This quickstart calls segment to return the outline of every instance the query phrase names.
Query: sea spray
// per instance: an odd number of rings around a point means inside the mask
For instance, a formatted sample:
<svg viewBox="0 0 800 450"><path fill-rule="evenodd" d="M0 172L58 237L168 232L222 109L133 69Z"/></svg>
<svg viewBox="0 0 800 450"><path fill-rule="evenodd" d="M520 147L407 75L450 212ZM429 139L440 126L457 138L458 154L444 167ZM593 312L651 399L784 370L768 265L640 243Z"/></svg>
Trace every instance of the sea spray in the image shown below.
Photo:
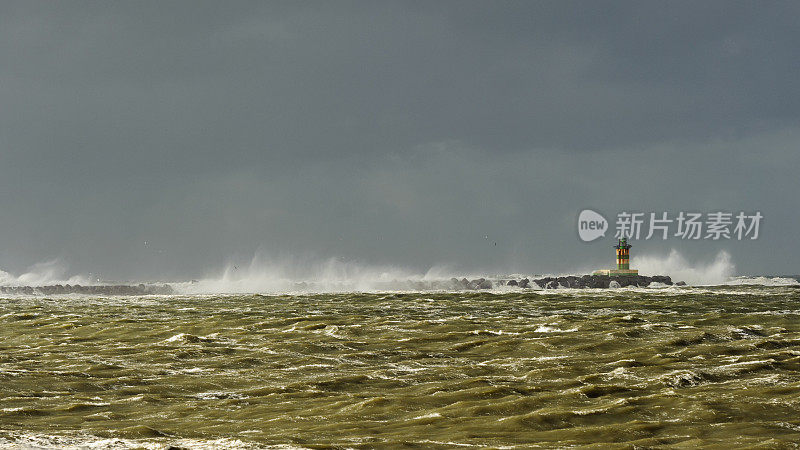
<svg viewBox="0 0 800 450"><path fill-rule="evenodd" d="M676 250L672 249L666 257L657 255L639 255L632 257L631 266L639 270L641 275L668 275L674 280L681 280L692 285L714 285L723 283L730 279L737 271L729 253L725 251L720 251L711 262L703 263L691 263Z"/></svg>
<svg viewBox="0 0 800 450"><path fill-rule="evenodd" d="M31 266L23 273L19 275L15 275L6 271L0 270L0 286L37 286L61 284L80 284L84 285L92 283L91 278L87 275L68 275L68 270L66 264L59 259L53 259L46 261L37 263Z"/></svg>

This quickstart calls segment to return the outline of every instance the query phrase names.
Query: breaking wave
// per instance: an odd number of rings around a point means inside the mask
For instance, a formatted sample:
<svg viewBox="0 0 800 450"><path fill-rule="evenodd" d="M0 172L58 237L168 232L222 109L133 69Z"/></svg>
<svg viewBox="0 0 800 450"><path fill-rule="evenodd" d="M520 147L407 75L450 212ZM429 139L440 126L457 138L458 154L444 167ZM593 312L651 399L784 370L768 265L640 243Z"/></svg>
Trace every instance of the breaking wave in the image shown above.
<svg viewBox="0 0 800 450"><path fill-rule="evenodd" d="M371 266L338 258L330 258L323 260L315 260L308 258L287 258L279 262L257 253L248 264L229 263L219 272L198 280L172 285L180 291L187 293L236 293L259 292L281 292L303 290L309 290L317 292L341 292L387 290L408 288L409 282L439 281L449 278L446 268L438 266L432 268L423 273L396 266Z"/></svg>
<svg viewBox="0 0 800 450"><path fill-rule="evenodd" d="M29 267L24 274L15 275L0 269L0 286L39 286L61 284L80 284L84 285L91 284L90 278L82 275L68 275L66 267L61 261L57 259L47 261L35 264Z"/></svg>
<svg viewBox="0 0 800 450"><path fill-rule="evenodd" d="M339 258L304 258L296 257L272 258L258 252L251 260L245 263L228 262L218 271L208 273L205 277L195 280L165 282L177 292L188 294L247 293L336 292L352 292L446 290L453 288L452 278L487 279L493 283L491 289L499 291L520 290L515 286L506 285L504 281L541 278L546 275L531 273L527 274L463 273L443 264L421 271L393 265L371 265ZM791 286L800 284L797 278L785 276L735 276L736 269L729 254L721 250L711 262L692 263L674 249L666 255L639 255L632 258L632 265L644 276L667 275L675 282L682 281L694 286L731 285ZM110 283L91 276L70 274L61 260L55 259L33 265L19 275L0 270L0 287L26 286L35 287L59 285L77 285L88 286L105 285ZM138 282L129 282L125 285L136 286ZM587 271L571 274L581 276Z"/></svg>
<svg viewBox="0 0 800 450"><path fill-rule="evenodd" d="M9 438L0 437L0 449L59 449L76 450L96 448L101 449L116 449L120 450L135 449L189 448L198 449L250 449L259 448L252 444L244 442L238 439L225 438L207 439L175 439L170 445L166 445L157 438L126 439L122 438L107 438L91 435L50 435L42 433L15 433ZM141 427L142 434L157 435L158 430L148 429L148 427ZM300 447L285 446L281 448L291 449Z"/></svg>
<svg viewBox="0 0 800 450"><path fill-rule="evenodd" d="M631 261L631 266L638 269L640 274L649 276L656 275L668 275L675 281L684 281L691 285L716 285L725 284L735 275L736 269L729 253L720 250L712 262L692 264L676 250L672 249L666 257L646 255L634 256Z"/></svg>
<svg viewBox="0 0 800 450"><path fill-rule="evenodd" d="M737 276L739 277L734 277L725 282L726 285L751 285L774 286L791 286L800 285L800 281L794 278L788 277L773 277L759 276L755 277L743 276Z"/></svg>
<svg viewBox="0 0 800 450"><path fill-rule="evenodd" d="M337 292L447 289L448 283L452 277L483 278L493 281L495 290L515 290L496 281L506 279L541 278L542 274L461 274L447 266L435 266L423 272L393 265L370 265L338 258L319 259L290 257L281 259L270 258L262 254L256 254L247 264L228 263L220 270L201 279L171 284L177 291L189 294L238 293L260 292L271 293L304 291L309 292ZM632 265L639 269L640 274L648 276L663 275L670 276L673 282L683 281L690 285L700 286L749 284L753 285L780 286L799 284L795 279L783 277L735 277L736 269L729 252L721 251L709 262L692 263L674 249L666 255L641 255L633 258Z"/></svg>

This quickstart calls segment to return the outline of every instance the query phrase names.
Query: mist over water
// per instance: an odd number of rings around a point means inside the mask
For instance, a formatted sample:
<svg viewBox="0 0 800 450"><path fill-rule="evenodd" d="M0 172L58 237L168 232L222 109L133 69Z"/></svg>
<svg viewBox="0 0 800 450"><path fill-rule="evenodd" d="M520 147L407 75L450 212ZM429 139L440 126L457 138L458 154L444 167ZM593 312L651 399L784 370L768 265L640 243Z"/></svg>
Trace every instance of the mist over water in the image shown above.
<svg viewBox="0 0 800 450"><path fill-rule="evenodd" d="M37 263L27 269L23 274L15 275L0 269L0 286L38 286L60 284L79 284L84 285L93 283L89 275L70 275L66 265L61 261L57 259L53 259L48 261Z"/></svg>
<svg viewBox="0 0 800 450"><path fill-rule="evenodd" d="M192 293L232 293L261 292L276 293L297 290L300 283L306 283L313 291L324 292L368 291L389 287L395 282L414 281L445 279L449 277L444 268L434 267L422 274L402 267L369 265L337 258L320 259L310 258L290 258L274 259L257 253L247 264L227 263L221 271L188 283L175 283L176 287L183 292Z"/></svg>
<svg viewBox="0 0 800 450"><path fill-rule="evenodd" d="M333 258L326 259L296 258L275 259L259 253L246 264L227 263L223 269L193 282L173 284L179 291L189 293L242 293L253 292L276 293L301 290L316 292L336 292L402 290L409 290L408 282L423 281L433 282L465 277L472 279L482 277L493 279L524 278L535 278L547 275L558 275L532 272L506 273L491 271L465 273L446 265L435 266L423 271L397 266L379 266ZM637 268L642 275L668 275L674 282L683 281L690 285L702 286L732 283L739 284L796 284L796 280L757 276L735 277L736 269L730 255L722 250L710 261L690 262L673 248L668 255L643 255L632 258L632 267ZM587 273L578 271L573 273L581 275Z"/></svg>
<svg viewBox="0 0 800 450"><path fill-rule="evenodd" d="M672 249L667 256L657 255L636 255L631 260L631 267L638 269L640 274L649 276L662 274L670 276L675 281L683 281L691 285L715 285L725 283L736 273L736 269L729 253L721 250L712 261L692 263L688 261L676 250Z"/></svg>
<svg viewBox="0 0 800 450"><path fill-rule="evenodd" d="M206 275L192 280L129 280L125 281L105 280L94 274L71 274L66 264L57 259L37 263L18 275L0 270L0 286L92 285L109 284L167 283L178 292L190 294L316 292L366 292L419 289L423 285L465 277L470 279L483 278L497 280L508 279L535 278L550 275L581 275L588 272L578 271L562 274L528 272L506 273L498 271L460 271L445 263L422 270L394 265L377 265L339 258L295 257L274 257L258 252L249 261L239 262L228 261L219 269L207 271ZM727 284L789 285L798 283L796 279L761 276L736 276L736 267L729 254L722 250L710 261L690 261L673 248L667 255L636 255L630 264L643 275L668 275L674 282L683 281L690 285L699 286Z"/></svg>

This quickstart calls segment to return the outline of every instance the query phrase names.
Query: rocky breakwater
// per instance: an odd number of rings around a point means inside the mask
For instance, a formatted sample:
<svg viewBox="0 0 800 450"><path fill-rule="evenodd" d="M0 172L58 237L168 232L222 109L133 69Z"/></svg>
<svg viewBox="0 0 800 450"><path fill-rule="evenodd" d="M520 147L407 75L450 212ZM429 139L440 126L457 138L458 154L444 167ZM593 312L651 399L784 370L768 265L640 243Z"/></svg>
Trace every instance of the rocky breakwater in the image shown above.
<svg viewBox="0 0 800 450"><path fill-rule="evenodd" d="M647 287L654 283L659 283L665 285L685 285L684 282L673 283L669 276L645 276L641 275L623 276L591 275L569 276L547 277L532 280L527 278L505 280L503 279L492 281L481 278L473 280L452 278L450 282L450 289L462 289L471 290L490 289L500 286L506 286L522 288L543 289L568 288L615 288L631 286L640 287Z"/></svg>
<svg viewBox="0 0 800 450"><path fill-rule="evenodd" d="M665 285L674 285L670 277L658 275L654 276L632 275L619 276L611 275L584 275L582 276L569 276L549 277L533 280L538 286L546 289L551 288L614 288L631 286L638 287L648 287L653 283L657 283ZM683 282L679 282L675 285L686 285Z"/></svg>
<svg viewBox="0 0 800 450"><path fill-rule="evenodd" d="M553 277L513 279L505 278L479 278L471 279L465 278L456 278L433 280L398 280L374 282L367 287L359 286L335 286L340 290L368 290L389 291L402 290L417 291L440 290L454 291L463 290L490 290L506 287L522 289L590 288L614 288L630 286L647 287L654 283L659 283L663 285L673 285L672 279L668 276L648 276L636 275L630 276L584 275L582 276L561 276ZM331 287L303 282L294 284L294 289L298 291L324 292ZM674 284L680 286L686 283L679 282Z"/></svg>
<svg viewBox="0 0 800 450"><path fill-rule="evenodd" d="M98 295L159 295L174 294L173 288L168 285L147 285L143 284L133 285L72 285L68 284L64 285L56 284L57 285L37 286L0 286L0 293L5 294L46 295L71 294Z"/></svg>

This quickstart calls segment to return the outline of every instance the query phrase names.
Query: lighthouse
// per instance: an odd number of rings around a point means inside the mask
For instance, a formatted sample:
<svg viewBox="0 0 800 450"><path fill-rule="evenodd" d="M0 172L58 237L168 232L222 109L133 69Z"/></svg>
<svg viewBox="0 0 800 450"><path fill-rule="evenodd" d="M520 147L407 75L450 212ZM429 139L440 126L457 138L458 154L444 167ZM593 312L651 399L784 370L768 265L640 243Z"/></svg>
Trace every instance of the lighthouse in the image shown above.
<svg viewBox="0 0 800 450"><path fill-rule="evenodd" d="M617 270L629 270L629 257L630 255L629 250L632 246L627 243L627 239L624 237L618 240L618 244L614 247L616 250Z"/></svg>
<svg viewBox="0 0 800 450"><path fill-rule="evenodd" d="M630 249L632 246L628 243L626 238L622 237L614 247L616 250L616 269L604 269L598 270L593 273L594 275L621 276L629 275L630 276L638 275L638 270L630 269L629 261L630 257Z"/></svg>

